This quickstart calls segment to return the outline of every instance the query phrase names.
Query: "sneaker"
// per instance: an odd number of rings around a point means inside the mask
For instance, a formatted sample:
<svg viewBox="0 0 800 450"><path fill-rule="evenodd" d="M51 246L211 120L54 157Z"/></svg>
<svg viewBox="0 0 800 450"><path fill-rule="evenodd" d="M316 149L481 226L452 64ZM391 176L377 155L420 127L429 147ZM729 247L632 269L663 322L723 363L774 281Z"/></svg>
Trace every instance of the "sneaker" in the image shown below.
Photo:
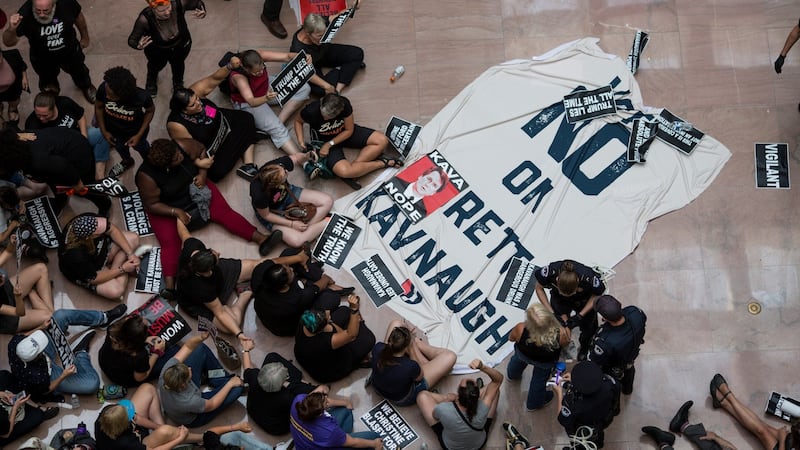
<svg viewBox="0 0 800 450"><path fill-rule="evenodd" d="M276 444L275 449L276 450L288 450L292 448L293 446L293 439L290 438L288 441L280 442Z"/></svg>
<svg viewBox="0 0 800 450"><path fill-rule="evenodd" d="M125 314L127 310L127 306L124 304L120 304L114 308L106 311L104 313L106 317L105 321L99 327L106 328L114 322Z"/></svg>
<svg viewBox="0 0 800 450"><path fill-rule="evenodd" d="M271 234L259 245L259 254L262 256L266 256L273 247L282 241L282 232L279 230L273 230Z"/></svg>
<svg viewBox="0 0 800 450"><path fill-rule="evenodd" d="M237 169L237 175L246 180L249 181L253 180L258 173L258 170L254 164L249 163L241 166Z"/></svg>
<svg viewBox="0 0 800 450"><path fill-rule="evenodd" d="M688 423L689 411L693 404L691 400L684 403L679 409L674 416L670 422L669 426L669 430L675 433L681 433L681 429L684 424Z"/></svg>
<svg viewBox="0 0 800 450"><path fill-rule="evenodd" d="M108 176L110 177L117 178L123 173L134 165L134 161L133 158L127 158L115 164L110 170Z"/></svg>
<svg viewBox="0 0 800 450"><path fill-rule="evenodd" d="M152 250L153 246L147 244L143 244L136 248L134 252L134 255L140 258L141 258Z"/></svg>
<svg viewBox="0 0 800 450"><path fill-rule="evenodd" d="M653 426L646 426L641 428L642 432L648 435L655 440L658 446L665 445L663 444L673 445L675 441L675 437L672 433L665 431Z"/></svg>
<svg viewBox="0 0 800 450"><path fill-rule="evenodd" d="M314 180L319 177L321 173L321 169L318 167L314 167L308 175L309 176L309 180Z"/></svg>
<svg viewBox="0 0 800 450"><path fill-rule="evenodd" d="M90 345L92 340L96 334L95 330L91 330L86 332L83 337L79 339L77 343L72 347L73 353L78 353L82 351L88 351Z"/></svg>
<svg viewBox="0 0 800 450"><path fill-rule="evenodd" d="M526 448L530 446L529 441L525 436L520 433L514 425L509 422L504 422L502 426L506 433L508 439L512 441L512 445L521 444Z"/></svg>

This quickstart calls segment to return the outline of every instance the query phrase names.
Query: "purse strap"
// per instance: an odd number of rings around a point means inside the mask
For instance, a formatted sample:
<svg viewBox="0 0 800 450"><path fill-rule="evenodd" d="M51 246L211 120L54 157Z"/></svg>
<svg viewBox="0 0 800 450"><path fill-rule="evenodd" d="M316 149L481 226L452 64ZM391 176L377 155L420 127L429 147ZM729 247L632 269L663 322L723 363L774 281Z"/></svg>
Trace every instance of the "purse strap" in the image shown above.
<svg viewBox="0 0 800 450"><path fill-rule="evenodd" d="M467 424L472 430L477 431L486 431L482 429L481 428L477 428L474 426L472 424L466 417L463 412L462 412L454 400L452 403L455 409L466 425Z"/></svg>

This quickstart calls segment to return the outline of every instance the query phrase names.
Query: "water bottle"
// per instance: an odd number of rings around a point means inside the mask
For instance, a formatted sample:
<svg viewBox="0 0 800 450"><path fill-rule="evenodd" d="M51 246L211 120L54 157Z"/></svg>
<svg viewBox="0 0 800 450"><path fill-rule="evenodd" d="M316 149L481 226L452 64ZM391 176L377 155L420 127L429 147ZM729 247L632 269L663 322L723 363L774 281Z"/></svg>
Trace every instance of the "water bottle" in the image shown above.
<svg viewBox="0 0 800 450"><path fill-rule="evenodd" d="M87 433L87 430L86 425L84 422L80 422L77 427L76 431L76 435L83 435Z"/></svg>
<svg viewBox="0 0 800 450"><path fill-rule="evenodd" d="M562 374L566 369L566 363L562 361L558 361L555 366L556 373L555 380L557 384L560 383L560 379Z"/></svg>
<svg viewBox="0 0 800 450"><path fill-rule="evenodd" d="M71 396L71 403L72 409L77 409L81 406L80 405L79 399L77 395L73 393Z"/></svg>
<svg viewBox="0 0 800 450"><path fill-rule="evenodd" d="M420 450L428 450L428 446L427 442L423 442L420 447Z"/></svg>
<svg viewBox="0 0 800 450"><path fill-rule="evenodd" d="M394 82L404 74L405 70L404 65L400 65L395 68L391 77L390 78L390 82Z"/></svg>
<svg viewBox="0 0 800 450"><path fill-rule="evenodd" d="M103 386L102 388L101 386L98 390L96 395L98 402L102 404L105 403L104 390Z"/></svg>
<svg viewBox="0 0 800 450"><path fill-rule="evenodd" d="M693 128L693 123L677 120L673 122L673 128L678 131L682 131L687 132L692 130Z"/></svg>

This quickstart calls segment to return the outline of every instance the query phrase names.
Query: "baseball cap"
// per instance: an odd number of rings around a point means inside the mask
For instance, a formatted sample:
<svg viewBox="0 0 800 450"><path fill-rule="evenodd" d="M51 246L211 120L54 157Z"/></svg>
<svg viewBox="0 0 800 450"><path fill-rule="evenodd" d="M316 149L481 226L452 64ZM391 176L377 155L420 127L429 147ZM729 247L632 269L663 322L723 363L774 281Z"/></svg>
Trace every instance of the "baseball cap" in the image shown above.
<svg viewBox="0 0 800 450"><path fill-rule="evenodd" d="M622 310L620 302L617 299L610 295L603 295L596 299L594 306L595 311L599 313L603 318L609 321L614 321L619 320L622 316Z"/></svg>
<svg viewBox="0 0 800 450"><path fill-rule="evenodd" d="M288 378L288 369L282 364L278 362L273 362L265 365L260 369L258 376L258 382L260 387L266 392L278 392L281 388L283 384Z"/></svg>
<svg viewBox="0 0 800 450"><path fill-rule="evenodd" d="M595 363L591 361L581 361L571 370L571 382L572 384L578 392L589 395L595 393L600 389L603 377L602 369Z"/></svg>
<svg viewBox="0 0 800 450"><path fill-rule="evenodd" d="M17 344L16 349L17 356L24 362L29 362L33 360L44 351L49 342L47 334L41 330L37 330L29 336L23 339Z"/></svg>

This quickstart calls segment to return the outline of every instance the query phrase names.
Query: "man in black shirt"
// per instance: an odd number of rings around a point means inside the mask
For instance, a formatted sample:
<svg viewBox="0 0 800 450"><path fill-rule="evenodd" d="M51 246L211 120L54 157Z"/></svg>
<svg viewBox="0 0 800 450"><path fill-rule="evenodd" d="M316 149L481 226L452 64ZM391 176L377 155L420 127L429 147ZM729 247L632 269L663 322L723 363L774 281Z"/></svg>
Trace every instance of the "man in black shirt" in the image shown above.
<svg viewBox="0 0 800 450"><path fill-rule="evenodd" d="M622 393L628 395L632 393L635 371L634 362L639 353L640 346L644 342L645 326L647 317L641 309L630 305L622 308L620 303L611 295L602 295L595 302L594 309L606 320L596 333L590 350L587 359L600 365L604 373L608 374L616 378L621 384Z"/></svg>
<svg viewBox="0 0 800 450"><path fill-rule="evenodd" d="M30 61L39 78L39 88L44 91L46 87L59 88L58 75L62 69L70 75L76 86L82 90L87 101L93 104L95 100L96 89L91 80L83 51L90 44L88 28L80 5L74 0L60 0L56 7L56 0L27 0L16 14L11 15L8 28L3 32L3 44L9 47L15 46L22 35L28 38L30 49ZM80 41L77 36L76 27L80 35Z"/></svg>
<svg viewBox="0 0 800 450"><path fill-rule="evenodd" d="M77 130L88 140L93 150L95 162L95 179L104 178L106 165L109 158L110 147L108 143L103 137L99 128L87 126L84 108L68 97L64 96L59 96L50 91L42 91L34 98L34 109L28 117L25 123L25 130L36 130L51 127L62 127Z"/></svg>

